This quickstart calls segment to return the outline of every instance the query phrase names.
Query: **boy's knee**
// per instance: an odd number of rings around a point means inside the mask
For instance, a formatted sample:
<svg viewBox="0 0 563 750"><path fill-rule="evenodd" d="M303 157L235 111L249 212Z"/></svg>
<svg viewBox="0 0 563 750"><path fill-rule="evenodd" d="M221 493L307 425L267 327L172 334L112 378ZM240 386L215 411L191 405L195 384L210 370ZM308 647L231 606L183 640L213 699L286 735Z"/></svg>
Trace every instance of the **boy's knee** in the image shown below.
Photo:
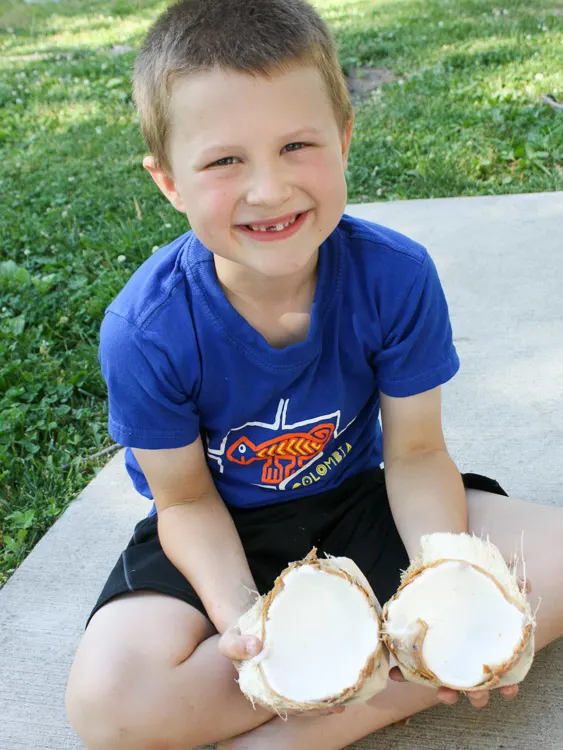
<svg viewBox="0 0 563 750"><path fill-rule="evenodd" d="M108 664L98 664L96 670L87 670L75 663L68 682L66 694L66 709L69 722L88 750L155 750L157 745L152 744L147 731L147 719L150 715L149 693L146 689L148 681L146 676L135 675L124 665ZM143 695L146 691L146 702L143 709Z"/></svg>

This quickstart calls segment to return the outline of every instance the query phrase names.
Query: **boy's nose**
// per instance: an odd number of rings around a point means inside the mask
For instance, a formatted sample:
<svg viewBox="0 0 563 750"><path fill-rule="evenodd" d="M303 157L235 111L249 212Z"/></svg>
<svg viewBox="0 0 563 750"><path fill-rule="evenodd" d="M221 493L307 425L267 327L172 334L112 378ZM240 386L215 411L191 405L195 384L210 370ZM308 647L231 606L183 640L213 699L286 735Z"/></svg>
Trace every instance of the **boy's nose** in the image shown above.
<svg viewBox="0 0 563 750"><path fill-rule="evenodd" d="M249 205L261 205L273 207L279 206L286 202L291 196L291 187L288 180L282 171L272 170L263 170L259 172L256 172L251 176L247 190L246 201Z"/></svg>

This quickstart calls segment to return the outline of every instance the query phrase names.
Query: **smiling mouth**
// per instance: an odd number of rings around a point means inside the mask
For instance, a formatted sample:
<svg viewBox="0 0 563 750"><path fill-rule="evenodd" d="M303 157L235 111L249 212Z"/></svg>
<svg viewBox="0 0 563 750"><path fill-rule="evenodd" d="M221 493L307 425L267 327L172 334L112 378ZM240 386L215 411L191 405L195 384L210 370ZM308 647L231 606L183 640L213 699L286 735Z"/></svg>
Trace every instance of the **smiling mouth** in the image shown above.
<svg viewBox="0 0 563 750"><path fill-rule="evenodd" d="M282 231L296 222L302 215L302 213L295 213L293 216L286 220L281 222L269 224L262 223L258 224L249 224L243 225L248 229L254 232L273 233Z"/></svg>

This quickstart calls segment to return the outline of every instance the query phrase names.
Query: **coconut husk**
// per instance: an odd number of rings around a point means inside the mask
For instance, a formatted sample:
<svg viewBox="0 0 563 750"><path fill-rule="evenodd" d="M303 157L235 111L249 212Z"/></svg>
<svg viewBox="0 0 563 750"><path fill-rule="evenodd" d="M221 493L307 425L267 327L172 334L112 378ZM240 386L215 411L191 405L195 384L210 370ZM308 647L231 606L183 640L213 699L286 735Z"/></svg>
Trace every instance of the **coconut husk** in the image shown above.
<svg viewBox="0 0 563 750"><path fill-rule="evenodd" d="M422 537L420 553L402 575L400 586L395 595L385 604L382 614L382 636L385 644L397 662L403 676L410 681L435 687L449 687L456 690L460 688L440 680L425 661L423 654L423 644L428 631L428 625L421 617L415 620L419 628L413 628L411 636L403 639L394 636L389 627L389 610L393 602L399 598L404 590L428 570L450 562L464 563L491 580L505 599L523 614L522 637L511 658L493 666L483 665L484 678L479 684L463 688L463 692L468 692L500 687L521 682L531 667L534 653L534 639L535 619L525 593L520 587L518 577L511 571L497 548L490 541L466 534L445 534L439 533Z"/></svg>
<svg viewBox="0 0 563 750"><path fill-rule="evenodd" d="M285 586L285 580L288 574L303 566L308 566L328 574L340 577L358 589L368 602L371 613L380 627L379 605L368 581L355 564L347 558L328 557L324 559L318 558L316 547L303 560L291 563L277 578L271 591L263 597L259 597L251 609L240 618L237 624L242 635L252 635L260 639L264 645L262 653L252 659L234 663L239 673L239 685L250 700L282 715L289 711L296 712L317 711L347 704L364 702L385 688L388 678L388 654L380 639L376 640L372 652L367 656L365 665L354 684L346 686L338 693L324 699L307 702L292 700L290 696L281 695L271 688L261 663L267 656L267 624L271 606ZM330 627L330 623L326 623L324 627Z"/></svg>

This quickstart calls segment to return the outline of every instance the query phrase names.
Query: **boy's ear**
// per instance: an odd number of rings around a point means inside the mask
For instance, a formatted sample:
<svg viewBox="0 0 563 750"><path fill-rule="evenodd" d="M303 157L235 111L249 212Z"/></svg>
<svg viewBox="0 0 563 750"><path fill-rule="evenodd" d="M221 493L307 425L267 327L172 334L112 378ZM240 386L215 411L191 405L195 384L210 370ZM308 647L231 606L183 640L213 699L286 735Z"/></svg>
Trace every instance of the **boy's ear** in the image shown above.
<svg viewBox="0 0 563 750"><path fill-rule="evenodd" d="M143 166L149 173L161 191L174 207L180 212L185 214L186 212L183 200L177 189L174 179L164 172L156 163L152 156L146 156L142 161Z"/></svg>
<svg viewBox="0 0 563 750"><path fill-rule="evenodd" d="M342 146L342 153L344 169L347 169L348 163L348 157L350 145L351 140L353 131L354 123L354 114L352 114L346 126L341 140Z"/></svg>

